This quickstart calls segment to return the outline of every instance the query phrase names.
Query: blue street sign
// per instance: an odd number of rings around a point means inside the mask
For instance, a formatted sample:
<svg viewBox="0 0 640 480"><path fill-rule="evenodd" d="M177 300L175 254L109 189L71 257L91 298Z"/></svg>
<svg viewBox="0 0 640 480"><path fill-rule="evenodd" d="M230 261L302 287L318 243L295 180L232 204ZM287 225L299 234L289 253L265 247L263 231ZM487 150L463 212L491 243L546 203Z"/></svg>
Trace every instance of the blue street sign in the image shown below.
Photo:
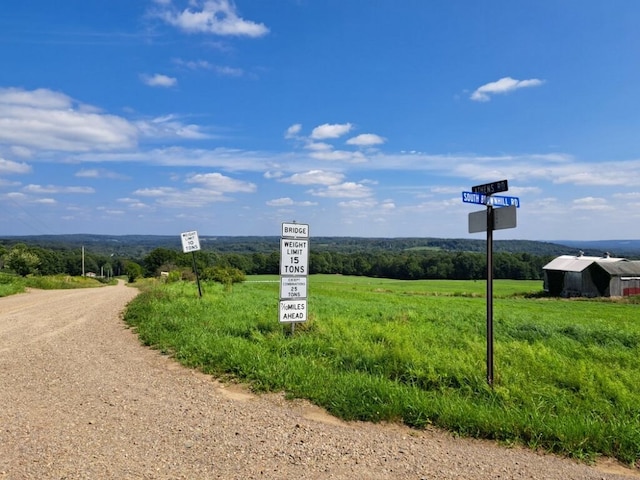
<svg viewBox="0 0 640 480"><path fill-rule="evenodd" d="M505 207L514 206L518 208L520 207L520 201L518 197L511 197L491 195L487 195L479 193L469 192L462 192L462 198L463 202L468 203L487 205L490 205L494 207Z"/></svg>
<svg viewBox="0 0 640 480"><path fill-rule="evenodd" d="M479 193L469 192L462 192L462 200L466 203L470 203L486 205L487 195Z"/></svg>
<svg viewBox="0 0 640 480"><path fill-rule="evenodd" d="M514 206L518 208L520 207L520 199L517 197L495 196L491 195L488 200L488 205L492 205L494 207L507 207Z"/></svg>

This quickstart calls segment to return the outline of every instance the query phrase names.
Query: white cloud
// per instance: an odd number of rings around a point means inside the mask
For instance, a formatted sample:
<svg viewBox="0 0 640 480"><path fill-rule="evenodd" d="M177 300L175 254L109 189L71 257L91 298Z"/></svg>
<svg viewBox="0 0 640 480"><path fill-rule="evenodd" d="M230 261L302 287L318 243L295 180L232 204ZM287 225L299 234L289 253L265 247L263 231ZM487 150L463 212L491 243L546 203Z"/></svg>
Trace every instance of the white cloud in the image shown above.
<svg viewBox="0 0 640 480"><path fill-rule="evenodd" d="M167 76L162 74L149 75L141 75L141 79L146 85L154 87L172 87L177 85L177 79L172 77Z"/></svg>
<svg viewBox="0 0 640 480"><path fill-rule="evenodd" d="M256 191L256 185L249 182L245 182L228 177L218 173L209 173L207 174L196 174L187 179L187 183L195 183L203 185L208 189L216 192L225 193L238 192L251 193Z"/></svg>
<svg viewBox="0 0 640 480"><path fill-rule="evenodd" d="M602 198L592 197L585 197L583 198L575 199L572 203L572 209L575 210L603 211L610 210L614 208L607 204L606 200Z"/></svg>
<svg viewBox="0 0 640 480"><path fill-rule="evenodd" d="M20 185L20 182L11 182L4 179L0 178L0 187L15 187Z"/></svg>
<svg viewBox="0 0 640 480"><path fill-rule="evenodd" d="M268 171L263 174L264 179L276 179L284 177L284 173L280 171Z"/></svg>
<svg viewBox="0 0 640 480"><path fill-rule="evenodd" d="M31 149L25 147L19 146L15 146L15 145L10 147L11 153L15 156L23 158L28 158L32 157L33 153Z"/></svg>
<svg viewBox="0 0 640 480"><path fill-rule="evenodd" d="M289 139L292 138L296 138L299 134L302 128L302 124L292 124L287 130L285 134L285 138Z"/></svg>
<svg viewBox="0 0 640 480"><path fill-rule="evenodd" d="M318 126L313 129L311 134L311 138L315 140L320 140L324 139L337 138L349 132L352 128L352 123L347 123L345 124L325 124Z"/></svg>
<svg viewBox="0 0 640 480"><path fill-rule="evenodd" d="M371 146L383 144L385 141L385 139L375 134L361 134L346 141L346 143L350 145L363 146Z"/></svg>
<svg viewBox="0 0 640 480"><path fill-rule="evenodd" d="M370 188L354 182L347 182L337 185L329 185L325 190L312 190L308 192L315 196L333 198L363 198L371 196L372 193Z"/></svg>
<svg viewBox="0 0 640 480"><path fill-rule="evenodd" d="M325 185L333 185L338 184L343 181L344 175L340 173L320 170L311 170L306 172L294 174L287 178L281 180L281 182L299 185L310 185L314 184Z"/></svg>
<svg viewBox="0 0 640 480"><path fill-rule="evenodd" d="M278 160L282 160L280 156L274 157L265 153L226 148L200 149L172 146L172 147L113 153L96 153L76 155L69 159L73 161L90 163L95 162L132 162L155 165L182 167L188 166L193 167L222 168L231 171L255 171L264 172L265 167L270 168Z"/></svg>
<svg viewBox="0 0 640 480"><path fill-rule="evenodd" d="M281 198L275 199L265 202L267 206L276 207L284 207L299 206L306 207L313 206L317 205L317 202L303 201L297 202L288 197Z"/></svg>
<svg viewBox="0 0 640 480"><path fill-rule="evenodd" d="M365 199L363 200L353 200L342 202L338 202L338 206L342 208L359 209L372 209L377 206L377 202L373 199Z"/></svg>
<svg viewBox="0 0 640 480"><path fill-rule="evenodd" d="M218 75L232 77L240 77L244 75L244 71L243 69L227 66L222 66L216 65L213 69Z"/></svg>
<svg viewBox="0 0 640 480"><path fill-rule="evenodd" d="M135 196L136 195L147 197L159 197L168 196L176 193L178 190L174 188L170 187L155 187L153 188L149 188L139 189L133 192Z"/></svg>
<svg viewBox="0 0 640 480"><path fill-rule="evenodd" d="M126 204L128 208L136 210L142 210L149 209L153 208L137 199L125 197L126 198L120 198L115 201Z"/></svg>
<svg viewBox="0 0 640 480"><path fill-rule="evenodd" d="M82 169L75 173L75 176L79 178L84 178L107 179L129 179L129 177L104 169L92 168L94 169Z"/></svg>
<svg viewBox="0 0 640 480"><path fill-rule="evenodd" d="M78 104L69 97L63 94L43 89L30 91L12 88L8 89L0 89L0 143L16 147L73 152L94 151L128 148L136 145L138 131L134 125L120 117L97 113L97 109Z"/></svg>
<svg viewBox="0 0 640 480"><path fill-rule="evenodd" d="M327 143L323 142L310 142L306 144L304 148L308 150L319 151L325 151L332 150L333 146Z"/></svg>
<svg viewBox="0 0 640 480"><path fill-rule="evenodd" d="M231 200L220 193L209 190L198 189L194 189L183 191L177 190L165 190L161 195L155 195L155 203L162 207L178 208L182 209L197 208L203 207L211 203L218 202L226 202Z"/></svg>
<svg viewBox="0 0 640 480"><path fill-rule="evenodd" d="M24 163L20 163L4 159L0 156L0 174L25 174L31 172L31 168L28 164Z"/></svg>
<svg viewBox="0 0 640 480"><path fill-rule="evenodd" d="M171 187L156 187L154 188L140 189L134 192L134 195L150 198L153 198L157 206L175 208L199 208L215 202L225 202L231 200L220 192L209 189L196 188L184 190Z"/></svg>
<svg viewBox="0 0 640 480"><path fill-rule="evenodd" d="M136 122L136 126L143 135L152 138L169 138L174 137L183 139L196 140L212 138L210 134L203 132L200 126L192 124L185 124L176 119L174 115L167 115L162 117L158 117L151 120L141 121Z"/></svg>
<svg viewBox="0 0 640 480"><path fill-rule="evenodd" d="M539 79L517 80L510 77L504 77L495 82L491 82L481 86L473 92L470 98L475 101L480 101L485 102L490 100L491 95L507 93L522 88L540 86L545 82Z"/></svg>
<svg viewBox="0 0 640 480"><path fill-rule="evenodd" d="M45 186L33 184L29 184L24 187L23 191L33 194L90 194L95 193L95 189L91 187L73 187L61 186L49 185Z"/></svg>
<svg viewBox="0 0 640 480"><path fill-rule="evenodd" d="M613 198L618 198L632 200L640 200L640 192L629 192L625 193L617 193L613 194Z"/></svg>
<svg viewBox="0 0 640 480"><path fill-rule="evenodd" d="M321 150L319 151L315 151L310 154L311 158L324 161L341 161L353 163L359 163L366 162L366 157L360 152L355 152L340 150Z"/></svg>
<svg viewBox="0 0 640 480"><path fill-rule="evenodd" d="M174 62L178 65L185 67L191 70L206 70L214 72L220 76L235 77L240 77L244 75L244 70L240 68L213 64L205 60L186 61L179 59L175 59Z"/></svg>
<svg viewBox="0 0 640 480"><path fill-rule="evenodd" d="M287 197L283 197L285 198L280 198L271 200L266 202L266 205L274 207L294 206L294 202L291 198Z"/></svg>
<svg viewBox="0 0 640 480"><path fill-rule="evenodd" d="M0 88L0 104L15 106L23 106L54 110L68 108L72 103L70 98L64 94L46 89L38 89L30 91L17 88Z"/></svg>
<svg viewBox="0 0 640 480"><path fill-rule="evenodd" d="M198 33L213 34L223 36L237 36L260 37L265 35L270 31L264 24L242 19L238 14L234 5L229 0L207 0L203 1L193 0L189 3L194 9L187 8L181 12L165 10L159 13L160 18L169 24L189 33Z"/></svg>

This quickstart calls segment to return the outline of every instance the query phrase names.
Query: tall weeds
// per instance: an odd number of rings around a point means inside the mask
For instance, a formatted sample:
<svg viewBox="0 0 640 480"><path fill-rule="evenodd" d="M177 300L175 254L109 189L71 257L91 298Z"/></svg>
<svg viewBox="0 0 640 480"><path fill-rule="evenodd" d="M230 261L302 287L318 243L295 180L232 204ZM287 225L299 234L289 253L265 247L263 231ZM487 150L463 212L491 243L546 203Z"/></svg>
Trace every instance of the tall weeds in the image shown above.
<svg viewBox="0 0 640 480"><path fill-rule="evenodd" d="M347 420L396 421L418 428L434 425L465 435L521 444L587 460L599 455L613 456L631 465L640 460L640 385L640 317L637 304L528 298L526 293L539 291L540 283L499 281L494 285L495 365L495 388L488 387L485 380L485 302L479 282L414 281L406 282L332 276L312 276L309 280L309 322L297 326L294 334L278 321L278 283L245 282L226 293L220 284L206 283L201 300L191 283L162 284L137 297L126 312L126 321L137 330L143 342L172 355L180 362L208 373L247 382L255 391L284 391L288 396L306 398Z"/></svg>

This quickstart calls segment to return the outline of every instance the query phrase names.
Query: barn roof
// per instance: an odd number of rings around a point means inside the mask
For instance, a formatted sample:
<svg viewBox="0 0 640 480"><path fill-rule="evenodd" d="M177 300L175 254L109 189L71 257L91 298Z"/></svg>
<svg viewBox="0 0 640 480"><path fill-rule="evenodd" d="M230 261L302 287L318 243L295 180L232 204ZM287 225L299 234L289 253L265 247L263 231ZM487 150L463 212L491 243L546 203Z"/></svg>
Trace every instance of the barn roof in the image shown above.
<svg viewBox="0 0 640 480"><path fill-rule="evenodd" d="M623 258L616 258L607 256L603 257L586 256L582 255L579 256L563 255L556 258L544 266L543 269L548 270L556 270L574 272L581 272L587 268L596 261L600 265L608 265L627 260Z"/></svg>
<svg viewBox="0 0 640 480"><path fill-rule="evenodd" d="M605 263L601 262L597 262L599 266L603 269L608 273L612 275L627 276L640 276L640 261L623 261L621 262L613 263L607 262Z"/></svg>

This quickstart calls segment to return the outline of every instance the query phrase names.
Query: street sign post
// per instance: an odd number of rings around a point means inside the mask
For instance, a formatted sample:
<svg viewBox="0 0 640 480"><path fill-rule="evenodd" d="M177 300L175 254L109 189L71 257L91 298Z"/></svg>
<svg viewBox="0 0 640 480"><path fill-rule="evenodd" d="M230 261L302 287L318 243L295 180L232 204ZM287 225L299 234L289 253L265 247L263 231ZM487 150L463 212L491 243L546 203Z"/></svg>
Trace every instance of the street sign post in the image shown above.
<svg viewBox="0 0 640 480"><path fill-rule="evenodd" d="M494 379L493 362L493 240L493 231L499 229L514 228L516 224L516 209L520 207L520 201L518 197L497 196L492 194L509 190L507 180L474 186L471 192L462 192L462 201L467 203L487 205L485 210L469 214L469 233L487 231L487 315L486 322L487 344L487 382L492 388Z"/></svg>
<svg viewBox="0 0 640 480"><path fill-rule="evenodd" d="M291 223L282 223L281 227L282 237L280 243L280 288L279 319L280 323L290 323L292 335L295 331L295 323L307 321L307 281L309 270L309 224Z"/></svg>
<svg viewBox="0 0 640 480"><path fill-rule="evenodd" d="M181 238L183 250L184 254L185 253L191 252L192 256L193 266L194 273L196 277L199 295L199 297L202 297L202 293L197 267L195 257L195 252L200 250L200 245L197 231L190 231L181 233Z"/></svg>

